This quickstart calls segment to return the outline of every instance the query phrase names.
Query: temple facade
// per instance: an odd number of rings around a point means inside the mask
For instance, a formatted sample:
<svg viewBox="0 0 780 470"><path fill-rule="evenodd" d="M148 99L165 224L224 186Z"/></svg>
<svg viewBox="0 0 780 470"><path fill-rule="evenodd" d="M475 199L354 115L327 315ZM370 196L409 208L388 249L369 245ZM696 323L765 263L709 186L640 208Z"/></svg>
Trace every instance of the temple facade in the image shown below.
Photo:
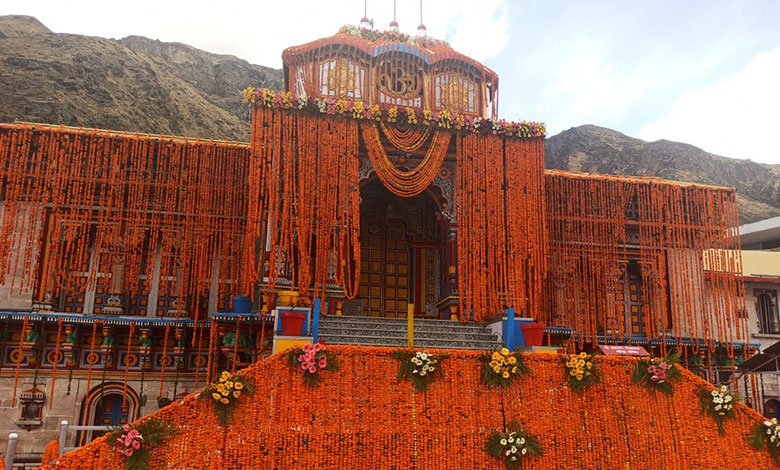
<svg viewBox="0 0 780 470"><path fill-rule="evenodd" d="M687 367L713 382L729 382L736 364L752 354L746 319L734 190L653 179L570 173L544 170L544 124L498 119L498 74L435 39L347 26L333 36L283 51L286 90L248 89L243 92L253 117L253 133L245 143L28 124L0 124L0 321L1 436L23 428L21 451L35 453L56 436L62 418L81 425L126 423L203 386L217 370L242 368L272 353L279 331L275 314L285 309L317 310L322 316L435 319L466 325L500 321L507 309L544 325L544 344L594 352L599 344L637 344L657 354L678 349ZM100 433L86 430L70 437L70 446L86 443Z"/></svg>

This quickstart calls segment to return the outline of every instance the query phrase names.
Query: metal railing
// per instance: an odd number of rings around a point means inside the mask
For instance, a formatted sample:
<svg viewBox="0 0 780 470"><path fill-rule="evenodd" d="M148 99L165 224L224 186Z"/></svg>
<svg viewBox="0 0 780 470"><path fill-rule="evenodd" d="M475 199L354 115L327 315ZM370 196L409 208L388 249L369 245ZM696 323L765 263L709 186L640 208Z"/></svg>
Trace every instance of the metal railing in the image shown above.
<svg viewBox="0 0 780 470"><path fill-rule="evenodd" d="M68 431L110 431L113 427L104 425L70 425L67 420L62 420L60 424L60 431L58 441L58 446L59 456L68 451L75 449L79 447L65 447L67 436Z"/></svg>
<svg viewBox="0 0 780 470"><path fill-rule="evenodd" d="M13 432L9 433L8 442L4 459L4 470L12 470L13 468L18 440L18 433Z"/></svg>

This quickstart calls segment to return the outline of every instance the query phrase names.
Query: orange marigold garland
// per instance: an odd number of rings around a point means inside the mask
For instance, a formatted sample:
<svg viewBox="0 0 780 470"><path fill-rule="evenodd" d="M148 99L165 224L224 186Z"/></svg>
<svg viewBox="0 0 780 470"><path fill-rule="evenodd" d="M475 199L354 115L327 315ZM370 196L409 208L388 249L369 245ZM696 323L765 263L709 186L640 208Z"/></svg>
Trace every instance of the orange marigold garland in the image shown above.
<svg viewBox="0 0 780 470"><path fill-rule="evenodd" d="M250 396L254 394L255 387L247 377L241 375L233 374L227 371L223 371L220 376L217 382L208 385L203 391L202 398L213 402L215 413L220 423L224 425L228 424L242 396Z"/></svg>

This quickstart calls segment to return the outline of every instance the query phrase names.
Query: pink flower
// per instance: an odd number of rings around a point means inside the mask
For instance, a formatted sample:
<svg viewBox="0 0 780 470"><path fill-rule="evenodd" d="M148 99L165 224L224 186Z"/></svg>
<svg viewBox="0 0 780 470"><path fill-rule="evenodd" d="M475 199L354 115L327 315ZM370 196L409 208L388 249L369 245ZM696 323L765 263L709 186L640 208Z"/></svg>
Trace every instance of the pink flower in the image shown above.
<svg viewBox="0 0 780 470"><path fill-rule="evenodd" d="M317 370L316 366L312 364L309 368L308 371L311 373L316 373L317 371Z"/></svg>
<svg viewBox="0 0 780 470"><path fill-rule="evenodd" d="M315 343L312 348L314 352L319 352L322 348L322 347L319 343Z"/></svg>
<svg viewBox="0 0 780 470"><path fill-rule="evenodd" d="M132 456L133 452L134 452L132 448L127 448L122 451L122 453L127 457L128 457Z"/></svg>
<svg viewBox="0 0 780 470"><path fill-rule="evenodd" d="M126 432L130 430L130 426L127 424L126 424L121 428Z"/></svg>
<svg viewBox="0 0 780 470"><path fill-rule="evenodd" d="M141 446L141 442L138 440L134 440L132 443L132 448L137 450L140 449Z"/></svg>
<svg viewBox="0 0 780 470"><path fill-rule="evenodd" d="M319 368L323 369L326 368L327 365L327 361L326 357L322 357L319 362Z"/></svg>
<svg viewBox="0 0 780 470"><path fill-rule="evenodd" d="M304 353L308 353L311 351L312 347L312 345L310 344L305 344L302 347L302 351L303 349Z"/></svg>
<svg viewBox="0 0 780 470"><path fill-rule="evenodd" d="M129 436L125 436L122 442L123 445L127 447L129 447L133 441L133 439Z"/></svg>
<svg viewBox="0 0 780 470"><path fill-rule="evenodd" d="M310 366L311 364L308 362L304 362L301 364L301 368L304 370L307 370Z"/></svg>

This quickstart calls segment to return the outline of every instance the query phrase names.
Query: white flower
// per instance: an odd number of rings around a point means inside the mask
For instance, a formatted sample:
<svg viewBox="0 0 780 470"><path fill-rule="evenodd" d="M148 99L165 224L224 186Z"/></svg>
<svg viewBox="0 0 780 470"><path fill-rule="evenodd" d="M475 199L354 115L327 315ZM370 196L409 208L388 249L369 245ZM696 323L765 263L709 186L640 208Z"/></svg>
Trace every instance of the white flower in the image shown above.
<svg viewBox="0 0 780 470"><path fill-rule="evenodd" d="M768 421L764 421L764 425L771 428L772 424L771 422L767 420Z"/></svg>
<svg viewBox="0 0 780 470"><path fill-rule="evenodd" d="M773 434L770 438L770 441L774 443L776 440L776 438Z"/></svg>
<svg viewBox="0 0 780 470"><path fill-rule="evenodd" d="M424 370L422 371L421 371L419 375L421 376L425 376L426 375L426 371Z"/></svg>
<svg viewBox="0 0 780 470"><path fill-rule="evenodd" d="M507 442L507 440L505 439L501 439L500 443L502 446L506 446Z"/></svg>
<svg viewBox="0 0 780 470"><path fill-rule="evenodd" d="M716 405L715 408L716 411L718 411L722 409L722 405Z"/></svg>
<svg viewBox="0 0 780 470"><path fill-rule="evenodd" d="M520 446L521 445L524 445L526 441L526 439L525 438L521 438L519 441Z"/></svg>
<svg viewBox="0 0 780 470"><path fill-rule="evenodd" d="M424 352L421 352L419 357L424 360L426 360L428 358L428 354Z"/></svg>
<svg viewBox="0 0 780 470"><path fill-rule="evenodd" d="M729 390L728 389L726 385L722 385L721 388L721 392L725 393Z"/></svg>
<svg viewBox="0 0 780 470"><path fill-rule="evenodd" d="M518 452L516 451L518 450L516 446L512 446L511 451L513 454Z"/></svg>
<svg viewBox="0 0 780 470"><path fill-rule="evenodd" d="M733 397L729 395L727 395L726 397L725 395L724 401L728 403L729 402L733 399Z"/></svg>
<svg viewBox="0 0 780 470"><path fill-rule="evenodd" d="M509 456L511 453L510 449L509 451L508 449L505 453L506 456Z"/></svg>
<svg viewBox="0 0 780 470"><path fill-rule="evenodd" d="M432 372L434 371L434 367L429 367L429 371Z"/></svg>
<svg viewBox="0 0 780 470"><path fill-rule="evenodd" d="M516 461L517 459L517 457L516 456L512 456L511 459L512 461Z"/></svg>
<svg viewBox="0 0 780 470"><path fill-rule="evenodd" d="M778 424L778 422L777 418L772 418L771 420L772 424L776 424L774 425Z"/></svg>
<svg viewBox="0 0 780 470"><path fill-rule="evenodd" d="M711 393L712 396L714 397L718 396L718 392L717 390L713 390Z"/></svg>
<svg viewBox="0 0 780 470"><path fill-rule="evenodd" d="M526 448L522 448L521 453L523 455L525 455L527 453L527 449Z"/></svg>
<svg viewBox="0 0 780 470"><path fill-rule="evenodd" d="M508 440L509 443L514 443L515 441L514 436L513 438L511 434Z"/></svg>
<svg viewBox="0 0 780 470"><path fill-rule="evenodd" d="M720 416L724 416L725 414L726 413L722 411L720 412L719 413Z"/></svg>
<svg viewBox="0 0 780 470"><path fill-rule="evenodd" d="M718 403L722 403L723 399L718 397L714 398L713 397L713 402L717 404Z"/></svg>
<svg viewBox="0 0 780 470"><path fill-rule="evenodd" d="M418 372L417 368L416 370L415 368L412 372L413 374L417 374Z"/></svg>

